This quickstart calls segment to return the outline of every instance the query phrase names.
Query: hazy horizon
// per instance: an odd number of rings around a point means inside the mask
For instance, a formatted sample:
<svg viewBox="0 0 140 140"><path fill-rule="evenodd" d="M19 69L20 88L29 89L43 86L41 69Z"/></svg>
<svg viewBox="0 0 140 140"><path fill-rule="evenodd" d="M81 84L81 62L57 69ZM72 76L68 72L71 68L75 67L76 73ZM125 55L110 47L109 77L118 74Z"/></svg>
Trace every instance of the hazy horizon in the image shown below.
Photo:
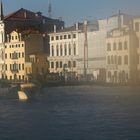
<svg viewBox="0 0 140 140"><path fill-rule="evenodd" d="M66 25L70 25L74 23L79 21L83 21L85 19L93 20L94 19L100 19L108 17L114 14L118 13L119 10L121 10L121 12L126 13L132 15L140 15L140 7L139 9L140 1L138 0L104 0L106 1L98 0L58 0L51 0L52 8L52 18L56 18L61 17L65 21ZM24 8L30 10L34 12L38 12L38 11L42 12L44 16L48 16L48 1L50 0L33 1L35 0L12 0L12 2L8 0L3 0L4 14L6 15L15 11L21 8Z"/></svg>

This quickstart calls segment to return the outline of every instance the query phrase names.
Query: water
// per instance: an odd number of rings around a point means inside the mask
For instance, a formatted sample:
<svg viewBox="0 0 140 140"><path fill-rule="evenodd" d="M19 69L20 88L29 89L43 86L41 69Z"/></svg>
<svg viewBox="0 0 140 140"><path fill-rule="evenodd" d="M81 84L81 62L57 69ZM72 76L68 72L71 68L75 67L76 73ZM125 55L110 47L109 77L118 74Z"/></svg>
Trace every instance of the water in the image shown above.
<svg viewBox="0 0 140 140"><path fill-rule="evenodd" d="M21 102L16 99L9 98L5 99L0 99L0 140L140 140L140 88L133 88L127 87L123 88L113 87L111 88L107 87L85 86L73 87L59 87L43 89L40 94L33 99L25 102Z"/></svg>

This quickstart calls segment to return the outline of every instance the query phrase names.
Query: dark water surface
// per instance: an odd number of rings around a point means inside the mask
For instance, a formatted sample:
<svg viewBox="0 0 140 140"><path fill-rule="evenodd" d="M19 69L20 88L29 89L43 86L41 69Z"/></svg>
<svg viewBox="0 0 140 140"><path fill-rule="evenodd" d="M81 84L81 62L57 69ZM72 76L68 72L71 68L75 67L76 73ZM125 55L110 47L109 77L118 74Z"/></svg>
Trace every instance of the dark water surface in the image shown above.
<svg viewBox="0 0 140 140"><path fill-rule="evenodd" d="M0 140L140 140L140 88L134 88L126 87L122 88L114 87L111 88L107 87L85 86L73 87L56 87L43 89L40 94L33 99L25 102L21 102L16 99L0 99Z"/></svg>

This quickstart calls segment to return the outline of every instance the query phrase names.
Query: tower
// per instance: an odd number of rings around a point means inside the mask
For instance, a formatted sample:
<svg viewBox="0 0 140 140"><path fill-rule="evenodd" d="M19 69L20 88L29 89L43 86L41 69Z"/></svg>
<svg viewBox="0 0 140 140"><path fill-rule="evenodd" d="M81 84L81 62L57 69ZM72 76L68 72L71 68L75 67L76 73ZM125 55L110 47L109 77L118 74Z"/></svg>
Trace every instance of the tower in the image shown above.
<svg viewBox="0 0 140 140"><path fill-rule="evenodd" d="M4 51L5 53L4 49L5 47L4 48L5 38L5 31L4 20L3 9L3 5L1 0L0 7L0 79L3 78L4 74L4 54L5 56Z"/></svg>
<svg viewBox="0 0 140 140"><path fill-rule="evenodd" d="M87 32L87 22L85 19L84 24L84 39L85 37L84 44L84 78L87 79L87 75L88 63L88 45Z"/></svg>
<svg viewBox="0 0 140 140"><path fill-rule="evenodd" d="M51 0L49 0L48 7L48 13L50 19L52 16L52 11Z"/></svg>
<svg viewBox="0 0 140 140"><path fill-rule="evenodd" d="M5 34L4 31L5 33L4 28L4 23L3 18L4 20L3 9L3 5L1 0L0 9L0 43L4 43L5 39Z"/></svg>

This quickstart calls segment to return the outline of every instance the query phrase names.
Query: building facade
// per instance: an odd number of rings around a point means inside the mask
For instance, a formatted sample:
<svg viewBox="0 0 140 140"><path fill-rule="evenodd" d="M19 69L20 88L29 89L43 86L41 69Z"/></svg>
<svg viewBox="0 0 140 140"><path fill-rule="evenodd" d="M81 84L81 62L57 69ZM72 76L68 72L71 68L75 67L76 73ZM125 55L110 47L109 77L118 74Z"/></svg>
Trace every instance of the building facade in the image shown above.
<svg viewBox="0 0 140 140"><path fill-rule="evenodd" d="M133 29L136 33L136 34L138 41L137 52L138 56L137 61L138 65L137 66L137 76L138 80L137 78L138 82L140 82L140 18L135 18L133 21Z"/></svg>
<svg viewBox="0 0 140 140"><path fill-rule="evenodd" d="M50 72L53 73L59 73L61 75L67 74L68 77L72 76L76 76L77 71L77 67L78 49L78 33L81 31L78 28L78 24L75 24L77 25L70 28L64 29L58 32L54 28L54 33L49 34L50 38L50 55L48 59L50 64Z"/></svg>
<svg viewBox="0 0 140 140"><path fill-rule="evenodd" d="M5 50L4 54L4 69L2 73L1 72L1 77L8 80L13 81L23 81L28 80L28 74L26 70L26 65L30 63L27 62L30 62L30 57L28 56L32 53L39 52L43 52L43 45L42 41L43 37L42 34L36 33L38 32L33 32L29 34L27 30L25 33L25 31L20 33L16 31L14 31L7 35L7 42L4 43ZM32 67L29 69L33 69ZM3 44L2 42L1 44ZM32 70L31 71L32 73Z"/></svg>
<svg viewBox="0 0 140 140"><path fill-rule="evenodd" d="M66 63L66 67L68 66L67 70L69 71L73 71L75 72L77 77L81 78L85 77L85 72L87 77L89 77L89 79L100 80L105 81L106 75L105 68L106 70L106 37L109 31L116 28L123 26L128 26L130 21L131 21L132 17L124 14L120 14L116 15L115 15L106 19L93 21L85 21L84 23L75 25L75 29L71 28L66 28L62 30L49 34L50 38L50 55L49 59L50 63L50 72L59 73L63 71L64 71L64 66L62 65ZM70 51L71 49L72 48L68 46L76 46L76 55ZM70 34L76 34L76 38L70 38L68 37L72 35ZM72 65L71 66L70 62L74 61L75 64ZM58 61L60 61L60 65L61 69L59 67ZM67 37L65 39L65 33ZM64 48L66 47L67 49ZM60 58L61 55L61 60Z"/></svg>
<svg viewBox="0 0 140 140"><path fill-rule="evenodd" d="M136 36L135 32L127 27L115 29L111 31L108 35L106 39L106 81L109 83L125 83L132 82L136 81L137 75L137 54L138 40Z"/></svg>
<svg viewBox="0 0 140 140"><path fill-rule="evenodd" d="M58 30L59 29L63 27L64 27L64 23L62 20L58 19L54 19L43 16L41 12L33 12L29 10L22 8L6 16L4 16L3 11L3 6L1 1L0 8L0 79L2 78L2 74L4 71L4 65L5 61L4 59L5 51L5 42L8 42L8 39L7 34L10 34L12 31L17 30L21 32L23 31L30 30L37 30L40 34L44 35L44 37L42 41L44 50L45 53L46 51L46 54L49 50L49 44L47 34L53 30L54 24ZM37 40L36 38L35 40ZM30 43L29 45L31 45Z"/></svg>

